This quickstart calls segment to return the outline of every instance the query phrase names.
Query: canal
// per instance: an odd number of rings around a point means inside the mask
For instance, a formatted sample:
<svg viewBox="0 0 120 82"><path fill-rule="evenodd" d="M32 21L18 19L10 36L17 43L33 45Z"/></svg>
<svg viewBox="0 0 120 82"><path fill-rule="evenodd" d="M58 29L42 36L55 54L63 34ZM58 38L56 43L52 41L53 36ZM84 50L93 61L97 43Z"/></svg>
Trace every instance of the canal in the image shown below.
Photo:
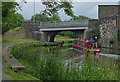
<svg viewBox="0 0 120 82"><path fill-rule="evenodd" d="M120 57L119 53L120 55L120 50L116 50L108 48L101 48L101 52L99 54L96 58L100 60L101 62L102 60L101 64L106 62L103 61L109 61L109 65L113 63L120 65ZM82 53L75 53L75 52L72 47L71 45L70 47L62 48L61 46L61 50L60 50L63 55L64 53L63 57L66 63L67 66L68 62L68 59L70 63L71 61L72 63L72 61L76 63L76 65L78 65L78 61L80 57L80 62L79 63L82 67L82 62L83 60L86 56L83 51L83 55ZM114 54L117 53L119 54ZM89 59L89 56L88 57Z"/></svg>
<svg viewBox="0 0 120 82"><path fill-rule="evenodd" d="M118 59L119 59L119 56L114 54L111 54L110 53L108 54L108 53L101 53L97 57L96 56L94 57L94 55L90 54L88 56L84 53L82 54L82 53L77 53L75 51L73 51L72 44L71 45L66 44L62 46L48 46L48 45L41 46L43 45L43 43L40 44L40 43L31 43L30 45L29 43L25 43L26 44L16 45L15 46L11 48L11 52L12 54L16 59L18 59L21 63L26 66L27 70L27 72L35 76L35 77L42 79L46 78L46 74L48 74L48 77L51 77L51 79L54 79L53 76L56 76L56 72L57 74L62 73L63 75L65 75L64 77L60 75L60 77L63 77L62 79L65 77L67 77L65 79L68 78L68 76L66 76L66 74L70 74L71 77L70 78L73 78L73 74L72 74L74 72L76 74L76 77L75 78L77 77L77 74L79 76L77 79L81 79L79 77L81 77L83 79L86 78L86 79L91 79L91 76L94 79L106 79L109 78L109 76L107 76L105 74L110 73L111 74L112 72L110 72L111 70L109 72L107 71L109 67L109 69L114 68L114 65L120 65L120 63ZM117 78L118 76L117 75L118 74L118 71L116 69L115 70L113 69L113 71L115 71L115 73L112 75L113 78ZM72 69L72 71L70 71L72 66L74 68L75 67L76 71L74 71L74 69ZM61 66L62 65L62 63L60 63L61 61L60 59L62 59L62 61L64 64L63 63L64 67ZM98 62L98 64L94 64L94 62L96 63L96 62ZM65 67L69 67L69 71L67 70L68 68ZM107 78L103 77L106 76ZM48 43L45 43L45 44L48 44ZM82 75L79 75L79 74L82 74ZM89 75L86 75L86 74L89 74ZM85 71L84 69L86 69ZM104 71L104 69L106 70ZM83 71L81 72L81 70ZM83 78L82 76L84 76ZM90 76L89 78L88 76ZM111 77L110 79L112 79ZM55 57L55 60L54 60ZM57 66L60 65L60 66ZM77 67L77 70L76 67ZM79 67L79 70L78 70ZM58 69L59 69L59 72ZM79 72L76 72L79 71ZM69 73L66 73L69 72ZM93 74L93 75L90 74Z"/></svg>

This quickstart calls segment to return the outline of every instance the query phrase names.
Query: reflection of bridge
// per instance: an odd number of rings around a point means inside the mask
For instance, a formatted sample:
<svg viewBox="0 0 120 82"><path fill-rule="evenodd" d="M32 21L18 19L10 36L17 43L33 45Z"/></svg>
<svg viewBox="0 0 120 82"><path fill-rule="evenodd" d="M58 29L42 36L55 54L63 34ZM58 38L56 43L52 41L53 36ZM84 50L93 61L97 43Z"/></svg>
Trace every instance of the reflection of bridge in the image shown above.
<svg viewBox="0 0 120 82"><path fill-rule="evenodd" d="M80 39L84 39L84 30L88 29L88 21L86 20L82 21L74 21L70 22L72 21L66 22L58 22L60 23L56 22L43 22L45 23L39 22L41 23L37 22L25 22L23 23L23 27L26 31L26 32L32 36L32 37L41 41L48 41L53 42L55 37L59 32L64 31L71 31L77 34Z"/></svg>

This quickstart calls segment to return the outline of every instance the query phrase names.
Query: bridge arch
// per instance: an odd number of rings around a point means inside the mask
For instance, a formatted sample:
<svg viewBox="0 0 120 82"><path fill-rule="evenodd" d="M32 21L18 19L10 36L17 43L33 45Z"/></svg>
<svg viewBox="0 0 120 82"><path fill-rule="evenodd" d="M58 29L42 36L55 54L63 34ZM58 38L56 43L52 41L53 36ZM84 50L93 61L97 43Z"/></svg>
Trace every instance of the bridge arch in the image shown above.
<svg viewBox="0 0 120 82"><path fill-rule="evenodd" d="M48 42L54 42L54 40L57 34L59 34L60 32L66 32L66 31L56 31L56 32L48 32ZM78 36L79 39L84 39L84 30L78 30L77 32L76 30L72 30L70 32L72 32L75 33ZM69 31L69 30L68 30Z"/></svg>

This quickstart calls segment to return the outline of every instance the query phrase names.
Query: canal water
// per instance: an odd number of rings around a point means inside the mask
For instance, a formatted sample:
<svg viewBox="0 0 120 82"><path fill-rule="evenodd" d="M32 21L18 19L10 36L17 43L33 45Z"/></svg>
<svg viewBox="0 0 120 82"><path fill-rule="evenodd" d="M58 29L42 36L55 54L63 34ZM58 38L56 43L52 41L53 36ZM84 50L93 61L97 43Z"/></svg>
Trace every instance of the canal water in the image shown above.
<svg viewBox="0 0 120 82"><path fill-rule="evenodd" d="M117 50L105 48L101 48L101 51L99 55L102 57L102 56L105 57L103 56L110 58L111 58L118 61L120 60L120 54L119 56L120 50ZM72 52L74 52L72 47L66 47L68 48L64 48L60 51L63 53L64 53L64 57L68 59L69 58L70 58L74 55L75 57L75 53ZM77 52L78 57L81 55L85 55L81 53L79 53L79 56ZM117 53L119 54L114 54Z"/></svg>
<svg viewBox="0 0 120 82"><path fill-rule="evenodd" d="M68 62L72 62L76 63L77 66L79 63L80 67L78 68L82 69L81 68L83 64L82 65L83 59L87 56L85 54L79 53L74 53L73 48L72 47L68 47L68 48L61 49L61 53L64 54L63 56L66 67L68 63ZM107 65L111 66L113 63L118 64L120 67L120 55L116 54L115 54L111 51L115 51L113 50L109 49L111 50L107 49L105 50L103 47L101 50L101 54L100 52L99 54L96 58L100 60L101 61L101 65L105 63L107 61L108 62ZM77 61L80 59L80 62ZM89 56L88 57L89 59Z"/></svg>

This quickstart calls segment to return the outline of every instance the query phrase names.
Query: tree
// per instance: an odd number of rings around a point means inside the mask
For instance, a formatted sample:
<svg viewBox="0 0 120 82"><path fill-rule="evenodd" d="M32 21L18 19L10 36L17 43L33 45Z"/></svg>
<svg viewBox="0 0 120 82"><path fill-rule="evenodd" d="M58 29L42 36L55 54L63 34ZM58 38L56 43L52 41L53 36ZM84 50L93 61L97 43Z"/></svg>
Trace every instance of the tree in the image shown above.
<svg viewBox="0 0 120 82"><path fill-rule="evenodd" d="M53 15L50 19L50 21L54 21L61 22L61 18L57 15L59 14L53 14Z"/></svg>
<svg viewBox="0 0 120 82"><path fill-rule="evenodd" d="M78 15L80 16L75 16L69 20L74 20L72 21L77 20L89 20L91 18L87 18L89 17Z"/></svg>
<svg viewBox="0 0 120 82"><path fill-rule="evenodd" d="M20 9L19 4L16 2L3 2L2 5L2 32L3 34L9 30L14 28L19 25L20 27L21 23L20 23L23 19L22 15L21 15L17 13L16 14L16 10ZM18 25L17 26L17 24L18 24Z"/></svg>
<svg viewBox="0 0 120 82"><path fill-rule="evenodd" d="M50 20L48 16L43 14L36 14L35 16L35 20L41 22L46 22ZM32 16L31 20L34 20L34 16Z"/></svg>
<svg viewBox="0 0 120 82"><path fill-rule="evenodd" d="M54 21L60 22L61 20L59 16L57 15L59 14L53 14L53 16L51 17L46 16L48 15L42 14L36 14L35 17L35 21L43 22ZM31 20L34 20L34 16L32 16Z"/></svg>
<svg viewBox="0 0 120 82"><path fill-rule="evenodd" d="M43 0L42 2L43 6L44 4L46 8L43 12L42 10L42 13L48 15L49 16L53 16L53 15L58 13L59 10L61 10L65 12L65 14L67 14L69 16L73 17L74 15L73 11L72 10L73 6L71 4L73 3L69 0L68 1L68 2L61 0Z"/></svg>
<svg viewBox="0 0 120 82"><path fill-rule="evenodd" d="M15 14L16 20L15 18L16 22L15 20L16 24L15 27L21 27L22 26L22 22L24 19L22 15L18 13Z"/></svg>
<svg viewBox="0 0 120 82"><path fill-rule="evenodd" d="M99 27L93 27L91 30L92 35L91 33L90 37L93 38L98 37L98 40L100 36L100 32Z"/></svg>
<svg viewBox="0 0 120 82"><path fill-rule="evenodd" d="M66 32L61 32L57 35L64 36L72 38L79 38L77 37L79 36L74 33L70 31L64 31Z"/></svg>

